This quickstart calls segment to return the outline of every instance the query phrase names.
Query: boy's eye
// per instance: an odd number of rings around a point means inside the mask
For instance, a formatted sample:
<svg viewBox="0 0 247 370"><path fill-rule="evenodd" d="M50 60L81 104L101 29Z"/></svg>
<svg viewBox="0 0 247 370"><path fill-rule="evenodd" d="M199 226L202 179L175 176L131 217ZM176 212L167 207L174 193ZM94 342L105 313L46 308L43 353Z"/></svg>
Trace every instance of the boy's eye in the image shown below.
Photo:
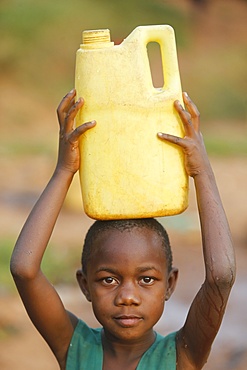
<svg viewBox="0 0 247 370"><path fill-rule="evenodd" d="M107 277L103 279L102 278L102 282L106 285L112 285L117 284L117 282L115 278L111 277Z"/></svg>
<svg viewBox="0 0 247 370"><path fill-rule="evenodd" d="M140 283L147 285L151 285L153 284L155 279L151 277L145 276L147 277L142 277L140 281L142 282Z"/></svg>

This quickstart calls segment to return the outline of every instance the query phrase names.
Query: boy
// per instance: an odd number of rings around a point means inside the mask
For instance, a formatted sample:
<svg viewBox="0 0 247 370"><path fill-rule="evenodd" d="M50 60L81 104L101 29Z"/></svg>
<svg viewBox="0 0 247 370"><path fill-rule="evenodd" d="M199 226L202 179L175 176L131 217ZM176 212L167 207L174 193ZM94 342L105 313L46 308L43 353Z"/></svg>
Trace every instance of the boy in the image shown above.
<svg viewBox="0 0 247 370"><path fill-rule="evenodd" d="M184 326L177 332L163 337L153 331L153 327L163 312L165 301L168 300L175 288L178 272L172 265L168 236L156 220L98 221L93 225L86 238L82 261L82 269L77 272L77 278L80 286L87 299L92 302L94 312L103 329L91 329L71 313L67 312L54 288L47 280L40 269L41 261L73 176L79 167L78 140L85 131L91 129L96 125L95 121L86 123L73 130L74 118L83 105L82 98L75 102L75 91L71 90L62 101L57 109L60 128L60 137L58 159L56 168L47 186L31 212L21 232L12 255L11 270L17 287L30 318L50 347L56 357L61 370L101 369L106 370L162 369L164 370L201 369L207 360L211 346L220 326L230 292L235 279L235 258L229 228L199 128L199 112L186 93L182 94L187 111L176 101L174 105L183 122L186 134L184 139L158 132L159 139L179 145L184 150L186 171L194 180L201 225L203 251L205 263L205 279L191 306Z"/></svg>

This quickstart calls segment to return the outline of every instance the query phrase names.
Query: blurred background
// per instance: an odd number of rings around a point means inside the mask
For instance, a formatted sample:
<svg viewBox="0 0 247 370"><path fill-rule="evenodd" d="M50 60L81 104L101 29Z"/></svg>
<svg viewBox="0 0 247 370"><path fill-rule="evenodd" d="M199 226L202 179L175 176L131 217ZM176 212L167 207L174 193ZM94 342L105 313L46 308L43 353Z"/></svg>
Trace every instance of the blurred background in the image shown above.
<svg viewBox="0 0 247 370"><path fill-rule="evenodd" d="M56 116L56 108L62 98L74 85L75 54L81 42L81 34L84 29L110 28L113 42L119 44L137 25L170 24L175 29L180 70L183 89L189 93L201 111L202 129L231 227L237 255L238 275L221 329L213 347L211 356L205 370L246 370L247 351L246 318L247 296L246 292L247 232L247 162L247 107L246 103L247 81L246 63L247 59L247 0L124 0L83 0L58 1L38 0L0 0L0 13L1 46L0 51L0 110L1 114L0 149L0 316L0 370L19 369L51 370L58 368L47 346L28 320L9 273L10 254L18 234L30 210L52 173L56 160L58 128ZM79 266L82 243L85 233L92 221L84 215L80 198L80 190L76 181L56 226L44 263L44 269L59 291L67 307L86 320L90 325L97 325L92 316L90 307L84 299L76 286L74 272ZM180 279L177 290L169 303L157 328L163 334L179 328L183 323L192 299L203 281L203 268L201 252L199 227L193 187L191 185L189 209L181 215L160 220L167 227L173 245L175 265L180 268ZM158 65L154 72L154 79L159 86L160 75Z"/></svg>

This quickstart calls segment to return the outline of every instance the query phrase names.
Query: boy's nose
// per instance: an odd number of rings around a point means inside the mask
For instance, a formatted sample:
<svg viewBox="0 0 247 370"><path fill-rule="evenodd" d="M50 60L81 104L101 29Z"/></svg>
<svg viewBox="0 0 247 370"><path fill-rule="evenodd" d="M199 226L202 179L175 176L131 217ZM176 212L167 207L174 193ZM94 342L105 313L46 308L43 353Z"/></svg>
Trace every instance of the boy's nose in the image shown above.
<svg viewBox="0 0 247 370"><path fill-rule="evenodd" d="M138 291L138 287L134 284L128 283L129 284L125 284L120 287L119 286L118 292L115 298L115 303L117 306L120 305L140 305L141 301L141 298Z"/></svg>

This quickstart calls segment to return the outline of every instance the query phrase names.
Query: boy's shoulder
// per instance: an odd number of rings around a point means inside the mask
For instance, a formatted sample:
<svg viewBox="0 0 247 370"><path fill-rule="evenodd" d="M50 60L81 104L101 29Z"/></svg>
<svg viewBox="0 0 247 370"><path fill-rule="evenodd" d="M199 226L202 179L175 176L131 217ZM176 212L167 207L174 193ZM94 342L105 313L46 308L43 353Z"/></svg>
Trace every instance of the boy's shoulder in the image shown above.
<svg viewBox="0 0 247 370"><path fill-rule="evenodd" d="M94 368L98 369L102 368L103 358L103 353L101 340L101 336L102 328L90 328L86 323L79 319L75 328L70 344L67 357L66 370L80 370L80 364L84 363L84 367L92 369Z"/></svg>
<svg viewBox="0 0 247 370"><path fill-rule="evenodd" d="M164 370L176 370L176 360L177 356L176 349L176 342L177 332L173 332L163 337L160 333L156 333L156 340L152 345L143 355L140 361L137 370L147 370L151 369Z"/></svg>

